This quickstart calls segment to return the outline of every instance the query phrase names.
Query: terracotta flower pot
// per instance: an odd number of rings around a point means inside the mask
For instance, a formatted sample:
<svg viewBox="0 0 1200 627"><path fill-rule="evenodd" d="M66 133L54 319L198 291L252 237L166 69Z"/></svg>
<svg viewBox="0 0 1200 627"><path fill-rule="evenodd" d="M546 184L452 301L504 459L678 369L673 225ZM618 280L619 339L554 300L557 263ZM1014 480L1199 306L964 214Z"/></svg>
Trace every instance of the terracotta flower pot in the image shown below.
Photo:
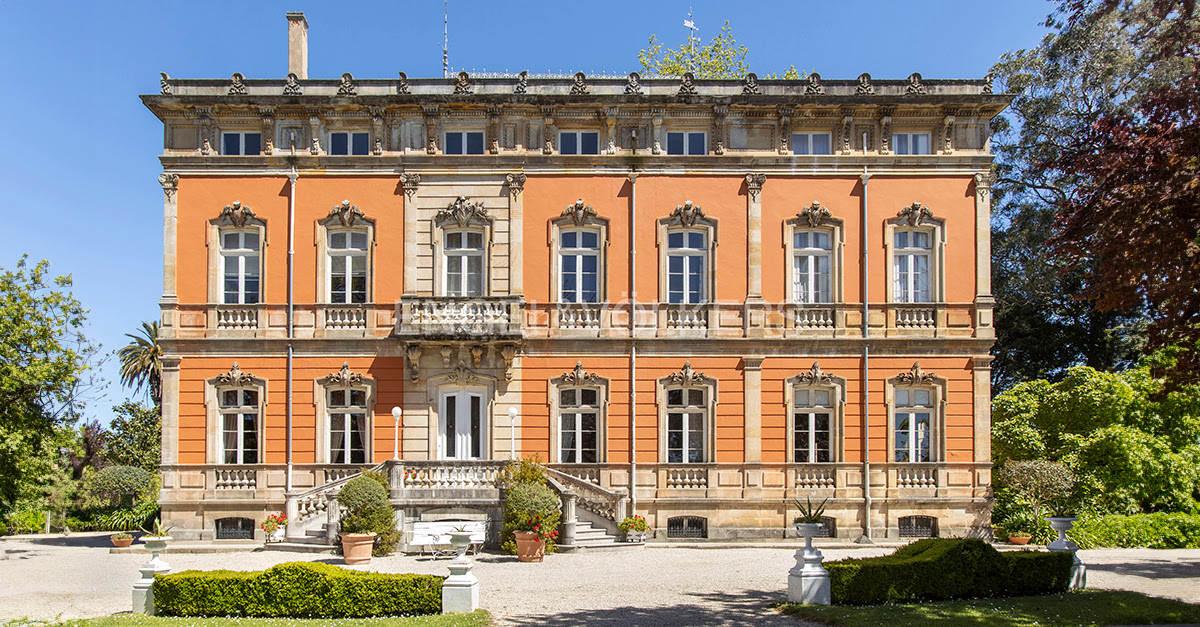
<svg viewBox="0 0 1200 627"><path fill-rule="evenodd" d="M114 547L124 548L132 545L133 539L132 537L121 539L109 537Z"/></svg>
<svg viewBox="0 0 1200 627"><path fill-rule="evenodd" d="M375 533L358 534L350 533L341 534L344 563L350 565L366 564L370 563L373 544L376 537Z"/></svg>
<svg viewBox="0 0 1200 627"><path fill-rule="evenodd" d="M1029 543L1031 539L1031 535L1020 535L1010 534L1008 537L1009 542L1013 544L1021 545L1025 545Z"/></svg>
<svg viewBox="0 0 1200 627"><path fill-rule="evenodd" d="M517 553L519 561L526 562L539 562L543 561L545 546L545 540L539 540L536 533L525 531L518 531L514 534L517 547Z"/></svg>

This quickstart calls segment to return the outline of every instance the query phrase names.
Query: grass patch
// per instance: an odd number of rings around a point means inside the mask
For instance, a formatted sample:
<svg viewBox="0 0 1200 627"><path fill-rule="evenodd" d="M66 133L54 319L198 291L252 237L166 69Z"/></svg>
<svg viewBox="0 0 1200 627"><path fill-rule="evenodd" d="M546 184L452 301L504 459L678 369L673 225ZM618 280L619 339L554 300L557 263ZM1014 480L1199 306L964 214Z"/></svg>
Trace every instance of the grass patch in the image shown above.
<svg viewBox="0 0 1200 627"><path fill-rule="evenodd" d="M6 627L31 627L52 625L59 627L221 627L229 626L242 627L315 627L322 626L339 627L485 627L490 624L490 616L484 609L468 614L433 615L413 617L340 619L253 618L154 617L137 614L118 614L99 618L58 622L26 621L14 620L2 624Z"/></svg>
<svg viewBox="0 0 1200 627"><path fill-rule="evenodd" d="M1053 595L926 602L915 604L887 604L871 606L825 606L780 604L782 613L831 626L886 625L890 627L919 626L951 627L960 626L1027 626L1134 625L1200 623L1200 606L1174 600L1151 597L1132 592L1084 590Z"/></svg>

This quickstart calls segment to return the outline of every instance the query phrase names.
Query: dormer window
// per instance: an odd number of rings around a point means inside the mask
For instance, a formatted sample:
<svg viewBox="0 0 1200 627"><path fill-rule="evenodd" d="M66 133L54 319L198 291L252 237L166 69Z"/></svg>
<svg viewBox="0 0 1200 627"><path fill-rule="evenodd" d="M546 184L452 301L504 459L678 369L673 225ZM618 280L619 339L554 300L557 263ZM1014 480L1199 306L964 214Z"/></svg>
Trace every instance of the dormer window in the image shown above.
<svg viewBox="0 0 1200 627"><path fill-rule="evenodd" d="M480 155L484 154L484 133L481 131L455 131L445 133L444 154L471 155Z"/></svg>
<svg viewBox="0 0 1200 627"><path fill-rule="evenodd" d="M330 134L330 147L329 154L334 155L369 155L369 133L365 132L334 132Z"/></svg>
<svg viewBox="0 0 1200 627"><path fill-rule="evenodd" d="M222 155L240 155L245 156L261 154L262 141L260 132L222 132Z"/></svg>
<svg viewBox="0 0 1200 627"><path fill-rule="evenodd" d="M559 136L559 153L565 155L595 155L599 154L599 133L592 131L560 131Z"/></svg>

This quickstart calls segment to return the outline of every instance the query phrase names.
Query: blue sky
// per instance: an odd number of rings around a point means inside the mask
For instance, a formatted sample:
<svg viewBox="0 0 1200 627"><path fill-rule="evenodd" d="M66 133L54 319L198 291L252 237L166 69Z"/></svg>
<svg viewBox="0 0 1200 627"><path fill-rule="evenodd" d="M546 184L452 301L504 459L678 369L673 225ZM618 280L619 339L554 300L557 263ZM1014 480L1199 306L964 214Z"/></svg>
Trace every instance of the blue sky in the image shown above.
<svg viewBox="0 0 1200 627"><path fill-rule="evenodd" d="M286 11L304 10L309 23L309 76L332 79L347 71L360 78L394 78L399 70L413 77L441 76L443 2L439 0L399 2L230 2L130 1L114 3L0 0L0 76L7 76L0 98L6 150L0 150L0 268L13 268L22 254L50 261L53 273L73 275L76 295L90 311L88 334L110 352L124 345L142 320L157 319L162 267L162 191L157 181L163 129L136 96L159 91L159 71L178 78L219 78L239 71L249 78L283 78L287 72ZM456 70L623 74L640 68L636 56L651 34L676 47L687 37L682 23L691 8L702 41L710 40L727 18L738 42L749 47L748 65L757 73L783 72L789 65L830 78L854 78L864 71L877 78L903 78L915 71L928 78L981 78L1004 51L1034 47L1046 32L1041 24L1053 5L1045 0L982 0L702 1L515 2L450 0L450 64ZM98 370L111 385L95 394L88 414L108 423L111 408L129 394L117 384L114 357Z"/></svg>

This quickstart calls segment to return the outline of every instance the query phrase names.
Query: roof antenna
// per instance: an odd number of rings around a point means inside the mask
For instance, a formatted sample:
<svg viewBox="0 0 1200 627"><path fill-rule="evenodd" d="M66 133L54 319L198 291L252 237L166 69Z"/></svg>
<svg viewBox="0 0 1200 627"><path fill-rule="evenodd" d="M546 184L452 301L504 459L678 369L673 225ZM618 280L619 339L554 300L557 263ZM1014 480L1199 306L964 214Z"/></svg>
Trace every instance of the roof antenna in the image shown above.
<svg viewBox="0 0 1200 627"><path fill-rule="evenodd" d="M449 78L448 51L448 0L444 0L444 34L443 57L443 78Z"/></svg>
<svg viewBox="0 0 1200 627"><path fill-rule="evenodd" d="M684 26L689 29L688 40L689 62L688 67L689 71L695 71L695 33L699 30L695 25L691 6L689 8L688 19L684 21Z"/></svg>

